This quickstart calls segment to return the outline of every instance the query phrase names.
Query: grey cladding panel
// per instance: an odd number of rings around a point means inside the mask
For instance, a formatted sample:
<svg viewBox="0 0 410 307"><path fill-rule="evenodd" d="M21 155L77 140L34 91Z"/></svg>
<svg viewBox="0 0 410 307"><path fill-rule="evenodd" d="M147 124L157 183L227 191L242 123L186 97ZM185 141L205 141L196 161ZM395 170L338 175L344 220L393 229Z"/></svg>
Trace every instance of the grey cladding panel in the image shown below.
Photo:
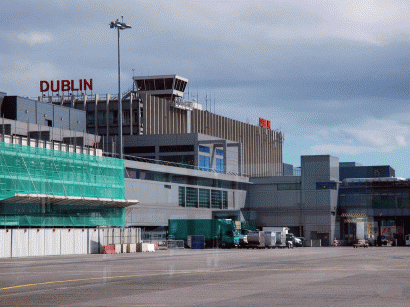
<svg viewBox="0 0 410 307"><path fill-rule="evenodd" d="M70 109L70 126L71 130L79 131L81 132L86 130L86 113L83 111L71 108Z"/></svg>
<svg viewBox="0 0 410 307"><path fill-rule="evenodd" d="M39 125L43 125L47 126L48 125L47 120L52 121L53 121L54 111L53 105L48 103L37 102L37 122Z"/></svg>
<svg viewBox="0 0 410 307"><path fill-rule="evenodd" d="M58 128L67 129L68 131L69 127L70 109L68 108L56 105L54 105L54 127Z"/></svg>
<svg viewBox="0 0 410 307"><path fill-rule="evenodd" d="M36 122L36 102L31 100L26 99L19 97L17 97L17 120L19 121L31 123L35 124Z"/></svg>

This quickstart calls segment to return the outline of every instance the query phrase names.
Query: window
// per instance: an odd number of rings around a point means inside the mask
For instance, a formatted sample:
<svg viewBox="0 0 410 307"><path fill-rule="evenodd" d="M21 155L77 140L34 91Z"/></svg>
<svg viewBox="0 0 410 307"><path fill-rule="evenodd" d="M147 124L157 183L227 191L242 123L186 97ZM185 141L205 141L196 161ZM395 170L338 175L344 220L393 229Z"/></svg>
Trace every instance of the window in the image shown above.
<svg viewBox="0 0 410 307"><path fill-rule="evenodd" d="M155 79L155 84L156 90L164 90L165 88L164 79Z"/></svg>
<svg viewBox="0 0 410 307"><path fill-rule="evenodd" d="M336 182L317 182L316 184L316 188L317 190L330 189L336 190L337 188Z"/></svg>
<svg viewBox="0 0 410 307"><path fill-rule="evenodd" d="M211 190L211 207L217 209L221 209L222 207L222 194L220 190Z"/></svg>
<svg viewBox="0 0 410 307"><path fill-rule="evenodd" d="M173 79L171 78L166 78L165 81L165 88L168 90L172 89L173 81Z"/></svg>
<svg viewBox="0 0 410 307"><path fill-rule="evenodd" d="M206 146L199 146L199 152L210 153L210 148Z"/></svg>
<svg viewBox="0 0 410 307"><path fill-rule="evenodd" d="M149 91L153 91L155 90L155 86L154 81L153 79L147 79L149 80L145 80L146 90Z"/></svg>
<svg viewBox="0 0 410 307"><path fill-rule="evenodd" d="M210 208L210 190L206 189L199 189L199 207L202 208Z"/></svg>
<svg viewBox="0 0 410 307"><path fill-rule="evenodd" d="M87 112L87 125L92 126L96 125L95 124L94 112Z"/></svg>
<svg viewBox="0 0 410 307"><path fill-rule="evenodd" d="M277 184L277 190L300 190L301 188L301 184L299 183L280 183L282 184Z"/></svg>
<svg viewBox="0 0 410 307"><path fill-rule="evenodd" d="M140 146L138 147L124 147L124 153L126 154L143 153L155 153L155 146Z"/></svg>
<svg viewBox="0 0 410 307"><path fill-rule="evenodd" d="M145 90L145 85L144 80L137 80L136 83L137 81L137 86L139 91L145 91L146 89Z"/></svg>
<svg viewBox="0 0 410 307"><path fill-rule="evenodd" d="M125 125L129 125L130 123L130 110L123 110L123 124Z"/></svg>
<svg viewBox="0 0 410 307"><path fill-rule="evenodd" d="M138 111L134 111L133 114L133 124L135 124L139 123L139 120Z"/></svg>
<svg viewBox="0 0 410 307"><path fill-rule="evenodd" d="M98 125L106 125L106 111L98 111Z"/></svg>
<svg viewBox="0 0 410 307"><path fill-rule="evenodd" d="M186 207L198 207L198 190L197 188L193 188L187 187L186 190Z"/></svg>
<svg viewBox="0 0 410 307"><path fill-rule="evenodd" d="M179 187L179 206L184 207L185 207L185 187Z"/></svg>
<svg viewBox="0 0 410 307"><path fill-rule="evenodd" d="M173 146L160 146L160 152L183 152L194 151L194 146L192 145L175 145Z"/></svg>
<svg viewBox="0 0 410 307"><path fill-rule="evenodd" d="M116 111L110 111L109 114L109 121L110 125L118 124L118 111L114 110Z"/></svg>
<svg viewBox="0 0 410 307"><path fill-rule="evenodd" d="M221 174L224 170L223 159L219 159L217 158L215 159L216 161L216 170L217 172L221 172Z"/></svg>
<svg viewBox="0 0 410 307"><path fill-rule="evenodd" d="M222 199L222 208L224 209L228 209L228 193L227 191L223 191L222 194L223 198Z"/></svg>
<svg viewBox="0 0 410 307"><path fill-rule="evenodd" d="M222 150L224 149L216 149L216 155L223 156L224 151Z"/></svg>
<svg viewBox="0 0 410 307"><path fill-rule="evenodd" d="M210 159L209 157L200 155L199 158L199 165L201 170L209 170L210 166Z"/></svg>

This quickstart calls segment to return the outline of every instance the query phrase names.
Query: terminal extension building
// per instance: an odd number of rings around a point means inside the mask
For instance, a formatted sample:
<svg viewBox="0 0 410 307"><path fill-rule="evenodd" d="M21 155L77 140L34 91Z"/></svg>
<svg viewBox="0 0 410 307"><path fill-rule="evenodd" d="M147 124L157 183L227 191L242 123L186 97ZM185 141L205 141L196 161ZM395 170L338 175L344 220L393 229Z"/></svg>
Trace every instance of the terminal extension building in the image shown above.
<svg viewBox="0 0 410 307"><path fill-rule="evenodd" d="M299 169L283 163L282 145L284 137L282 133L272 130L262 118L259 125L248 124L204 110L200 103L185 100L183 96L188 80L176 75L134 77L133 86L122 94L123 114L123 159L119 159L119 130L118 97L114 95L87 95L80 93L51 93L35 100L1 93L1 131L2 197L0 201L0 227L93 227L98 226L141 227L147 230L166 229L169 219L197 219L220 218L255 221L259 227L270 226L288 226L294 234L310 240L321 239L323 245L332 244L334 237L347 243L363 238L374 239L382 236L395 238L402 244L405 235L410 233L410 181L396 177L393 169L388 166L363 166L356 163L340 163L337 157L328 155L302 156Z"/></svg>

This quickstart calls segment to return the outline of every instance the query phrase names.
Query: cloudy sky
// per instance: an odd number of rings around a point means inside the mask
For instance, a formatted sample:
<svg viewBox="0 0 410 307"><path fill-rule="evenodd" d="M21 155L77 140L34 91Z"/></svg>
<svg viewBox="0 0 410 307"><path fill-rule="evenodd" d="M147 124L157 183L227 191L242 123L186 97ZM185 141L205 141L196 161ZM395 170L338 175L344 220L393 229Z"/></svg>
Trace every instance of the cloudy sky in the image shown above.
<svg viewBox="0 0 410 307"><path fill-rule="evenodd" d="M410 177L410 101L409 97L410 21L410 0L355 0L211 1L154 1L14 0L1 7L0 58L0 90L9 94L32 97L39 96L39 80L94 78L94 94L117 93L117 33L109 27L109 22L122 16L134 28L121 32L121 45L122 89L132 86L133 68L135 75L176 74L189 79L189 98L197 98L205 106L211 97L217 113L257 125L259 116L272 121L272 128L285 132L283 161L299 166L301 154L329 154L339 157L340 161L353 161L368 165L392 165L399 177Z"/></svg>

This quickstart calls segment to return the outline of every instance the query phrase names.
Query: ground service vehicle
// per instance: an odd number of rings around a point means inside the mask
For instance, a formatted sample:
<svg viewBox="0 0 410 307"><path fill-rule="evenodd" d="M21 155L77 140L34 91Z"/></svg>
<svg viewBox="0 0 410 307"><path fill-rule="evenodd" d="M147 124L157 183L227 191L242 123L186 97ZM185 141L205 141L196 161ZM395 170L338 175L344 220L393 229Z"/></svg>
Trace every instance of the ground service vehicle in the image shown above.
<svg viewBox="0 0 410 307"><path fill-rule="evenodd" d="M286 242L288 246L288 247L292 247L292 249L295 245L296 247L296 238L293 233L290 233L286 234ZM291 246L290 244L289 242L291 242Z"/></svg>
<svg viewBox="0 0 410 307"><path fill-rule="evenodd" d="M274 232L266 231L248 231L247 235L244 236L244 240L241 246L247 248L274 248L276 244L276 236Z"/></svg>
<svg viewBox="0 0 410 307"><path fill-rule="evenodd" d="M275 234L276 241L275 243L275 247L282 248L289 247L289 248L294 246L294 244L293 242L289 243L287 236L289 228L287 227L263 227L263 231L267 231L274 232Z"/></svg>
<svg viewBox="0 0 410 307"><path fill-rule="evenodd" d="M168 222L168 238L187 241L188 236L204 236L205 242L205 247L218 247L225 248L238 246L240 233L235 226L235 222L231 220L217 219L170 219Z"/></svg>
<svg viewBox="0 0 410 307"><path fill-rule="evenodd" d="M367 247L368 249L369 245L366 241L367 240L361 239L360 239L356 241L357 242L353 244L354 249L355 248L362 247L366 248Z"/></svg>

